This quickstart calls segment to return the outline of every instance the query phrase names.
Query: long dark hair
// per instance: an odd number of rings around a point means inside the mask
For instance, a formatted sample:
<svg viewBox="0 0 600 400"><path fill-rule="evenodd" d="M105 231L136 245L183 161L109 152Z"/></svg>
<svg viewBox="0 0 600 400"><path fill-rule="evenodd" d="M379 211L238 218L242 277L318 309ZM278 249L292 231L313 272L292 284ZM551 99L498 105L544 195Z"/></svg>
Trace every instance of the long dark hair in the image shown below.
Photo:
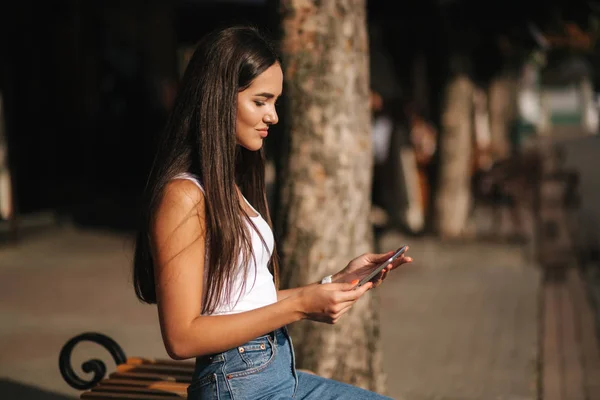
<svg viewBox="0 0 600 400"><path fill-rule="evenodd" d="M248 26L237 26L214 31L205 36L198 44L185 72L170 116L158 146L156 157L146 185L140 228L136 239L133 268L133 283L137 297L145 303L156 303L155 278L151 247L151 221L162 196L165 185L178 174L188 172L198 177L205 191L207 238L198 238L206 241L208 255L205 263L208 279L205 285L202 313L212 313L228 291L233 277L238 273L238 254L243 256L241 265L247 266L252 253L250 233L246 222L250 219L243 211L239 202L235 185L270 225L272 225L267 204L264 176L264 150L250 151L237 145L235 136L237 109L237 94L251 85L253 80L272 65L281 62L273 46L258 29ZM278 286L278 261L275 249L268 265Z"/></svg>

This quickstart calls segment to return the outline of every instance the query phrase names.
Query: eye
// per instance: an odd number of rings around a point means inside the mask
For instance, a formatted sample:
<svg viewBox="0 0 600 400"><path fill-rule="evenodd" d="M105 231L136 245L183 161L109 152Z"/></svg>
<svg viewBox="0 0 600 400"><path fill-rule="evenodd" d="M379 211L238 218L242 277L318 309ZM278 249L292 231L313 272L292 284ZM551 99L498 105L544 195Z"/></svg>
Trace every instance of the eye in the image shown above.
<svg viewBox="0 0 600 400"><path fill-rule="evenodd" d="M266 103L261 101L255 100L254 102L257 106L261 107L259 106L264 106L265 104Z"/></svg>

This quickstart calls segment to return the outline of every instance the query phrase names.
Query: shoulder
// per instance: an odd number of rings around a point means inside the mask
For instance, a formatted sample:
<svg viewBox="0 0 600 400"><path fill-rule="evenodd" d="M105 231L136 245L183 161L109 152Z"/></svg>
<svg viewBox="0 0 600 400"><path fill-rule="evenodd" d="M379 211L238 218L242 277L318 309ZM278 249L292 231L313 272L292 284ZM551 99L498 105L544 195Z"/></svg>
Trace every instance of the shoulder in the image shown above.
<svg viewBox="0 0 600 400"><path fill-rule="evenodd" d="M207 231L204 195L201 189L192 181L181 179L169 181L163 189L159 203L153 214L150 231L152 244L153 256L157 266L161 269L170 265L182 265L178 262L172 263L175 258L184 259L199 250L199 246L203 246Z"/></svg>
<svg viewBox="0 0 600 400"><path fill-rule="evenodd" d="M195 205L199 203L204 204L204 192L198 183L188 179L173 179L166 184L163 190L163 201L167 201L189 206Z"/></svg>
<svg viewBox="0 0 600 400"><path fill-rule="evenodd" d="M204 218L205 202L205 198L202 190L195 182L185 179L174 179L167 183L164 188L162 195L154 216L154 222L160 226L169 225L177 225L194 214Z"/></svg>

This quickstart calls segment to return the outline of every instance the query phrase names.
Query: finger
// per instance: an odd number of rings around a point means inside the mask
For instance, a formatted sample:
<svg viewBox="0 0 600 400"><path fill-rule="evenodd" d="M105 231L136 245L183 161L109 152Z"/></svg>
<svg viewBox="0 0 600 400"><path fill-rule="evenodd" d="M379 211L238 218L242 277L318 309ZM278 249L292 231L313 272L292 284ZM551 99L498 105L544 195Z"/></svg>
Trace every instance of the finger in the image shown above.
<svg viewBox="0 0 600 400"><path fill-rule="evenodd" d="M355 301L350 301L342 304L344 304L344 307L340 309L337 313L335 313L332 317L333 320L337 320L344 314L349 311L351 307L355 304Z"/></svg>
<svg viewBox="0 0 600 400"><path fill-rule="evenodd" d="M394 253L394 251L393 250L385 253L369 253L365 255L365 260L370 263L380 263L385 261L391 257Z"/></svg>
<svg viewBox="0 0 600 400"><path fill-rule="evenodd" d="M391 250L386 253L378 254L368 254L367 256L367 260L371 262L375 262L380 263L385 261L391 257L396 251L397 250ZM406 248L405 252L409 250L409 246L406 246ZM395 260L401 259L403 257L397 257L399 258Z"/></svg>
<svg viewBox="0 0 600 400"><path fill-rule="evenodd" d="M353 290L348 290L341 293L339 299L338 297L338 302L343 303L343 302L356 300L359 298L367 291L371 288L373 284L372 282L369 282Z"/></svg>
<svg viewBox="0 0 600 400"><path fill-rule="evenodd" d="M386 276L388 271L387 267L386 267L374 278L373 278L372 282L374 283L374 287L376 287Z"/></svg>
<svg viewBox="0 0 600 400"><path fill-rule="evenodd" d="M386 277L388 272L392 269L392 265L390 262L390 264L380 271L376 276L372 278L370 282L374 283L373 284L373 288L378 286L385 278Z"/></svg>
<svg viewBox="0 0 600 400"><path fill-rule="evenodd" d="M387 271L384 269L380 274L377 279L373 282L373 288L375 288L382 284L387 275Z"/></svg>
<svg viewBox="0 0 600 400"><path fill-rule="evenodd" d="M380 281L383 281L387 277L389 270L385 269L384 269L381 274L380 279Z"/></svg>
<svg viewBox="0 0 600 400"><path fill-rule="evenodd" d="M412 257L406 256L402 256L395 260L391 263L391 268L388 269L391 270L392 270L403 264L410 263L413 261Z"/></svg>

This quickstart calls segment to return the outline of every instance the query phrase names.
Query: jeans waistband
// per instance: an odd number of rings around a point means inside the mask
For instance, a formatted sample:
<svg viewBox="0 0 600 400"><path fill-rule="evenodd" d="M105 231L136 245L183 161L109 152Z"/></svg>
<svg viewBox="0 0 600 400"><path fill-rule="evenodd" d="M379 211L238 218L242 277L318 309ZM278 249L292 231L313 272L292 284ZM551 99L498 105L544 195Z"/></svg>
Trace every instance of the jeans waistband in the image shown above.
<svg viewBox="0 0 600 400"><path fill-rule="evenodd" d="M227 352L226 350L225 352L213 354L196 358L197 363L205 364L209 364L225 360L223 354ZM277 337L281 335L287 338L287 330L286 326L281 328L277 329L266 334L253 339L254 340L266 337L270 337L273 343L276 343Z"/></svg>

